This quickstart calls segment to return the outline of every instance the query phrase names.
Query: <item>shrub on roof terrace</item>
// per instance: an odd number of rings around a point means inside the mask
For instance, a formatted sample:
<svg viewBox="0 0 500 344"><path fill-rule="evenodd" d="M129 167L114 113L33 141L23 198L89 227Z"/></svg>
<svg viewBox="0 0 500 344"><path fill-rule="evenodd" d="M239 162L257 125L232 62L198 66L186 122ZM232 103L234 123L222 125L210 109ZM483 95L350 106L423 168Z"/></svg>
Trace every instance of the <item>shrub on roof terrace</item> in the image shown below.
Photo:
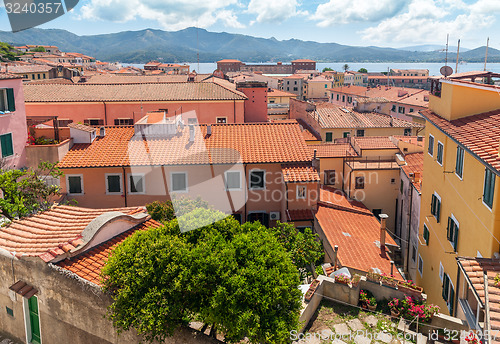
<svg viewBox="0 0 500 344"><path fill-rule="evenodd" d="M113 301L107 314L119 332L134 328L148 342L161 341L172 335L178 327L195 320L203 322L206 328L210 327L213 334L217 331L222 332L226 342L235 343L247 338L252 343L288 343L290 331L297 329L301 305L301 293L298 287L300 281L298 271L292 260L292 256L279 241L273 232L256 222L242 226L237 220L230 216L211 224L182 234L177 219L166 222L163 227L136 232L113 251L103 271L103 288L111 294ZM222 213L207 208L198 208L184 215L189 221L200 221L208 218L219 219Z"/></svg>

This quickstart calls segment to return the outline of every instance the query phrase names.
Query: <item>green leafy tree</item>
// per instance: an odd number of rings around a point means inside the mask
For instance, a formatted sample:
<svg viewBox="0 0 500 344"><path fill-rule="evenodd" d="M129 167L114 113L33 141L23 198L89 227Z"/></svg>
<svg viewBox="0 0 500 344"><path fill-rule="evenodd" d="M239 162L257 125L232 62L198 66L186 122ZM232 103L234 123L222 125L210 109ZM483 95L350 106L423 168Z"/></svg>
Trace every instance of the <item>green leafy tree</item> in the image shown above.
<svg viewBox="0 0 500 344"><path fill-rule="evenodd" d="M0 168L0 190L3 196L0 200L0 214L11 220L30 215L38 211L42 211L48 209L53 203L53 199L58 195L60 190L59 186L46 184L45 179L49 177L59 178L63 173L56 167L56 163L41 162L38 169L21 170L13 169L5 170Z"/></svg>
<svg viewBox="0 0 500 344"><path fill-rule="evenodd" d="M329 67L324 67L326 68L323 68L322 72L331 71L335 71L333 69Z"/></svg>
<svg viewBox="0 0 500 344"><path fill-rule="evenodd" d="M185 233L180 232L178 219L173 219L164 226L135 233L115 249L103 270L103 288L111 293L113 300L108 315L119 332L133 328L149 342L156 340L162 341L179 327L193 320L201 321L211 328L211 333L222 332L227 342L235 343L247 338L253 343L288 343L290 330L297 329L301 305L301 293L298 287L300 282L298 273L290 255L271 232L257 222L244 229L233 217L226 217L207 226ZM205 223L207 219L217 220L224 214L205 208L198 208L183 215L184 219L196 223Z"/></svg>
<svg viewBox="0 0 500 344"><path fill-rule="evenodd" d="M46 52L45 48L41 46L31 49L30 50L30 51L35 52Z"/></svg>
<svg viewBox="0 0 500 344"><path fill-rule="evenodd" d="M348 64L344 64L343 67L342 67L345 72L347 72L350 68Z"/></svg>
<svg viewBox="0 0 500 344"><path fill-rule="evenodd" d="M368 73L368 70L365 68L361 68L357 71L360 73Z"/></svg>
<svg viewBox="0 0 500 344"><path fill-rule="evenodd" d="M209 209L208 203L200 198L193 200L186 198L174 198L173 201L155 201L145 206L148 212L154 220L164 223L166 223L174 219L176 215L181 216L190 212L196 209L200 208Z"/></svg>

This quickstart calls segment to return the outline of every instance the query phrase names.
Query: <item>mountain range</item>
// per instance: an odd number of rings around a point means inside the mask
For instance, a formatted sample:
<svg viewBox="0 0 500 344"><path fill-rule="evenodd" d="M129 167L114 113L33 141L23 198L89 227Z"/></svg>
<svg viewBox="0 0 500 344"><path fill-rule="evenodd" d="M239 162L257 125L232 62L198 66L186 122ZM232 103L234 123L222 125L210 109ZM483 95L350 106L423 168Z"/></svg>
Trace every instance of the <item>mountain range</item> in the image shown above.
<svg viewBox="0 0 500 344"><path fill-rule="evenodd" d="M412 47L400 49L371 46L362 47L345 45L334 43L322 43L294 39L286 40L278 40L274 38L262 38L238 34L210 32L204 29L190 28L177 31L167 31L151 29L94 35L77 35L65 30L34 28L15 33L0 30L0 41L18 45L31 44L56 45L63 51L84 53L103 61L130 63L143 63L153 60L160 60L164 62L196 62L198 53L200 62L213 62L225 58L233 58L248 62L287 62L299 58L307 58L322 62L442 62L444 58L443 53L435 49ZM460 53L460 59L466 62L484 62L485 46ZM500 51L490 47L488 53L488 62L500 62Z"/></svg>

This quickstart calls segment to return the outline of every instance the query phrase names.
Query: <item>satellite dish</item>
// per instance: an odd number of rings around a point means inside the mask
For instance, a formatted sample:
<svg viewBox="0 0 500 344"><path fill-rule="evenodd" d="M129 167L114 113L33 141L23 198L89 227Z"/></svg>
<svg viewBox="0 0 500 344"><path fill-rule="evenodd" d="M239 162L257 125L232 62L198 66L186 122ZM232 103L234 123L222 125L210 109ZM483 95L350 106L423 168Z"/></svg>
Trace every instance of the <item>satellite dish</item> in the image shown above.
<svg viewBox="0 0 500 344"><path fill-rule="evenodd" d="M449 66L444 66L440 68L440 73L445 77L447 77L451 75L452 73L453 75L453 69Z"/></svg>

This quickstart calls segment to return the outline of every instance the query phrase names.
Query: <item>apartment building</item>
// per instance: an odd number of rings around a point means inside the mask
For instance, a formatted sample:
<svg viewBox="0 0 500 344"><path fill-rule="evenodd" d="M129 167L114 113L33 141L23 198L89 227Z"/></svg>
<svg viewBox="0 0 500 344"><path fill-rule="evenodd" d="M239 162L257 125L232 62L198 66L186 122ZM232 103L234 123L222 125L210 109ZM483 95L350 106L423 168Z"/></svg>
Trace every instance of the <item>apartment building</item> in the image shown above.
<svg viewBox="0 0 500 344"><path fill-rule="evenodd" d="M425 288L429 301L440 306L441 310L464 319L477 319L477 315L484 314L484 303L474 296L474 288L471 280L464 282L462 273L457 273L457 257L474 257L497 258L500 247L500 180L499 138L500 134L500 96L495 86L445 78L433 81L433 93L430 97L429 109L420 112L427 122L424 161L425 181L422 185L421 192L422 201L419 231L418 266L417 283Z"/></svg>

